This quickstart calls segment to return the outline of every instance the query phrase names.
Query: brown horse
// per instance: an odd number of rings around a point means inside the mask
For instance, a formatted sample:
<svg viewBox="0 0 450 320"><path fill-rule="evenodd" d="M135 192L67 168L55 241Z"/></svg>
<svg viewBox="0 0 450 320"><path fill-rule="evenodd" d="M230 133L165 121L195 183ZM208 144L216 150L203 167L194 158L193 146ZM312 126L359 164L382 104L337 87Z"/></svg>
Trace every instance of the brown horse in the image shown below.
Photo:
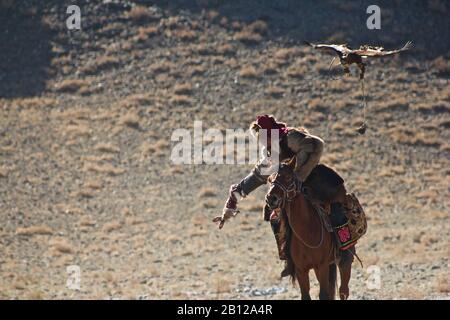
<svg viewBox="0 0 450 320"><path fill-rule="evenodd" d="M335 299L337 276L336 264L339 268L341 281L339 291L340 299L345 300L349 295L349 282L351 274L351 265L353 261L353 254L348 250L342 251L337 256L334 235L326 230L323 220L310 201L306 199L303 193L298 190L298 180L294 171L296 161L294 157L287 163L281 165L278 171L268 178L271 186L266 197L267 204L271 210L279 209L284 210L291 232L289 245L291 258L295 269L291 275L293 280L298 280L303 300L310 300L310 290L309 271L313 269L320 285L319 299ZM330 203L341 199L347 193L342 182Z"/></svg>

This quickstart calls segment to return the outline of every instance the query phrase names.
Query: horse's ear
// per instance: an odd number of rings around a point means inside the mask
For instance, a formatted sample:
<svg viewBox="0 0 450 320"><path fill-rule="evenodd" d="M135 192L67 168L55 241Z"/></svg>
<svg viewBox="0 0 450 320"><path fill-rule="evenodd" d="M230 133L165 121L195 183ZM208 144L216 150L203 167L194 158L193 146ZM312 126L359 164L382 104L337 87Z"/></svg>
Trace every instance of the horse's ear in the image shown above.
<svg viewBox="0 0 450 320"><path fill-rule="evenodd" d="M294 170L296 166L296 156L293 156L287 163L287 164L290 168Z"/></svg>

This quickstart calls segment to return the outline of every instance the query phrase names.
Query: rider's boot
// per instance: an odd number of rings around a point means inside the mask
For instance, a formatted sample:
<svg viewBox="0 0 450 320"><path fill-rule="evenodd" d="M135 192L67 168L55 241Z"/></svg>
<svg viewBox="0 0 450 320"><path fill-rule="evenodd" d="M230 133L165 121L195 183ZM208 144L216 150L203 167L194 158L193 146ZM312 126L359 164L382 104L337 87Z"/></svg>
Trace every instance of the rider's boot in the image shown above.
<svg viewBox="0 0 450 320"><path fill-rule="evenodd" d="M330 219L332 226L337 236L339 242L339 246L341 250L345 250L349 248L356 242L352 239L348 224L348 219L345 214L345 209L341 203L336 202L331 204L331 208Z"/></svg>

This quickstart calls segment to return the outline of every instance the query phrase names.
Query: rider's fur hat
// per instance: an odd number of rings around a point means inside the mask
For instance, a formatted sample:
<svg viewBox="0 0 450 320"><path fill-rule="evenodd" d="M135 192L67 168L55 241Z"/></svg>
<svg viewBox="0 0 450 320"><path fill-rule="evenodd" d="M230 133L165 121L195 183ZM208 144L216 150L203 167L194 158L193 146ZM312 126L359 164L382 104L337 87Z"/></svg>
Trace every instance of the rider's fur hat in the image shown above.
<svg viewBox="0 0 450 320"><path fill-rule="evenodd" d="M258 133L260 129L264 129L267 130L268 138L269 140L270 138L271 130L274 129L278 129L280 137L285 135L288 131L286 124L281 122L277 122L277 121L273 115L266 115L268 114L264 115L257 116L256 120L251 124L250 129L253 136L257 137Z"/></svg>

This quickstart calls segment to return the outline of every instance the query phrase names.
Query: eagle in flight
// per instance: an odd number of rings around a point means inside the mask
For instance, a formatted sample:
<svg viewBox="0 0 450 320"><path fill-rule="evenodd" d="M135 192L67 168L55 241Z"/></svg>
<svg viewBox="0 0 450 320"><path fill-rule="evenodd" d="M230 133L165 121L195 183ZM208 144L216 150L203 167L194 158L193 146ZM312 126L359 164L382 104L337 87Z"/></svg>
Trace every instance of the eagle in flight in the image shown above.
<svg viewBox="0 0 450 320"><path fill-rule="evenodd" d="M365 64L363 61L363 59L375 57L381 57L390 56L407 50L412 47L412 42L408 41L402 48L395 50L388 51L384 51L384 47L379 47L366 45L362 45L359 49L352 49L346 44L337 45L335 44L313 44L306 41L304 43L315 49L319 49L328 50L334 51L338 56L340 60L340 63L343 67L346 74L350 74L349 66L352 64L356 64L360 70L360 79L364 79L365 68ZM330 69L333 64L336 58L334 57L330 65Z"/></svg>

